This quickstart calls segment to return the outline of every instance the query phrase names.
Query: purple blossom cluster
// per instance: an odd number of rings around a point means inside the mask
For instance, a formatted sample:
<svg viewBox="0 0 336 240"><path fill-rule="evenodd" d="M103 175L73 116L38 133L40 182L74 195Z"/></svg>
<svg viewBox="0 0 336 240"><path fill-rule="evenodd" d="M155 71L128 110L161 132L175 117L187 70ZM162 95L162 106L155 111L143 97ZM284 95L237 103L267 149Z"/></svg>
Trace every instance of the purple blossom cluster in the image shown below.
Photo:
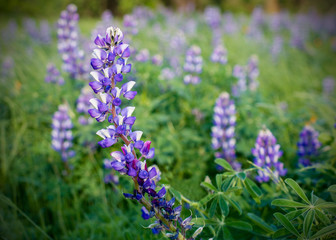
<svg viewBox="0 0 336 240"><path fill-rule="evenodd" d="M274 36L273 42L270 49L271 55L274 61L275 60L276 60L281 52L283 48L283 38L280 36L276 36L275 38Z"/></svg>
<svg viewBox="0 0 336 240"><path fill-rule="evenodd" d="M308 125L303 128L303 129L300 133L300 137L298 143L297 142L298 152L297 152L299 159L299 164L305 167L311 165L311 160L318 155L321 144L318 139L319 134L312 126Z"/></svg>
<svg viewBox="0 0 336 240"><path fill-rule="evenodd" d="M49 24L46 20L42 20L38 29L38 25L37 27L35 20L34 20L30 18L26 18L24 21L24 29L29 36L34 40L41 43L45 44L49 44L51 41L51 32Z"/></svg>
<svg viewBox="0 0 336 240"><path fill-rule="evenodd" d="M84 57L84 52L79 49L79 37L78 24L79 16L77 12L77 8L73 3L67 6L66 10L62 11L59 19L57 23L58 50L62 57L63 63L63 67L64 71L68 72L73 79L76 79L83 75L86 71L85 67L83 63Z"/></svg>
<svg viewBox="0 0 336 240"><path fill-rule="evenodd" d="M213 29L220 27L221 21L221 13L219 8L211 6L210 6L206 8L204 12L204 17L207 24Z"/></svg>
<svg viewBox="0 0 336 240"><path fill-rule="evenodd" d="M143 49L141 50L136 54L135 59L136 61L141 62L147 62L150 58L150 54L148 50L149 49Z"/></svg>
<svg viewBox="0 0 336 240"><path fill-rule="evenodd" d="M71 151L73 137L71 129L73 128L73 125L69 116L68 112L69 110L67 105L63 104L58 107L58 111L54 113L52 121L52 147L55 151L59 152L63 161L66 162L72 157L76 154L75 153L72 149Z"/></svg>
<svg viewBox="0 0 336 240"><path fill-rule="evenodd" d="M50 63L47 66L47 74L45 78L45 82L50 83L54 83L59 85L63 85L64 84L64 80L59 71L54 64Z"/></svg>
<svg viewBox="0 0 336 240"><path fill-rule="evenodd" d="M214 50L210 58L212 62L216 62L224 65L225 64L227 63L228 59L228 53L226 48L222 45L217 45L214 49Z"/></svg>
<svg viewBox="0 0 336 240"><path fill-rule="evenodd" d="M332 96L335 92L335 79L333 77L329 76L325 78L324 78L322 83L323 91L323 95L326 97Z"/></svg>
<svg viewBox="0 0 336 240"><path fill-rule="evenodd" d="M77 104L76 109L79 114L86 114L84 115L79 116L78 121L81 125L87 125L92 123L92 118L90 118L86 116L91 106L90 100L94 97L94 95L91 90L88 86L84 86L86 87L82 88L81 92L77 100Z"/></svg>
<svg viewBox="0 0 336 240"><path fill-rule="evenodd" d="M232 94L237 97L247 90L254 91L258 88L258 83L257 79L259 75L258 59L256 55L252 55L249 59L247 64L246 66L236 65L234 66L232 75L236 78L238 79L237 83L232 86Z"/></svg>
<svg viewBox="0 0 336 240"><path fill-rule="evenodd" d="M215 105L214 112L214 125L212 128L212 147L216 150L220 149L221 150L215 153L216 158L224 158L232 165L234 169L239 170L241 166L236 160L235 146L236 146L235 134L236 116L236 111L234 101L230 99L230 95L226 92L223 92L218 98Z"/></svg>
<svg viewBox="0 0 336 240"><path fill-rule="evenodd" d="M127 14L125 16L124 14L123 23L124 27L126 30L125 29L125 34L136 35L138 32L138 24L137 20L133 15Z"/></svg>
<svg viewBox="0 0 336 240"><path fill-rule="evenodd" d="M94 70L91 74L95 80L89 84L95 93L100 95L100 99L96 98L91 99L90 101L94 108L88 110L89 114L99 122L103 122L107 119L111 125L96 132L103 139L97 143L104 148L110 147L116 143L121 139L124 143L120 151L111 152L112 160L105 160L104 164L106 168L113 169L123 175L128 175L134 182L135 188L133 193L124 193L125 197L139 201L143 205L142 212L142 217L146 220L155 216L157 223L150 225L154 234L167 231L171 232L172 237L182 236L192 225L189 219L185 220L181 219L180 215L182 207L178 206L174 208L174 198L169 201L165 199L166 190L164 186L157 191L157 182L160 177L156 167L149 168L146 161L153 158L155 154L155 149L151 147L151 141L141 141L142 131L133 131L132 127L136 119L132 114L135 108L128 106L121 108L122 101L121 96L128 100L132 99L136 96L137 92L131 90L135 83L134 81L125 82L121 87L117 87L124 79L123 74L131 72L131 64L126 63L130 55L130 49L128 44L123 43L124 36L119 28L110 27L106 31L106 35L102 36L98 35L94 41L97 47L94 51L93 57L91 60L91 65ZM181 232L175 223L180 223ZM140 153L139 158L136 151Z"/></svg>
<svg viewBox="0 0 336 240"><path fill-rule="evenodd" d="M185 62L184 67L184 71L188 73L188 74L184 76L184 83L187 84L199 84L201 80L199 76L198 76L202 71L202 69L203 59L201 55L201 50L199 46L193 45L187 50Z"/></svg>
<svg viewBox="0 0 336 240"><path fill-rule="evenodd" d="M255 147L251 151L254 157L254 164L263 170L258 170L258 175L255 179L259 182L268 182L272 175L275 179L276 182L280 176L284 176L287 172L287 171L284 167L283 163L278 160L282 155L282 151L280 151L280 145L276 143L276 139L273 135L268 129L265 128L260 131L258 136L256 140Z"/></svg>

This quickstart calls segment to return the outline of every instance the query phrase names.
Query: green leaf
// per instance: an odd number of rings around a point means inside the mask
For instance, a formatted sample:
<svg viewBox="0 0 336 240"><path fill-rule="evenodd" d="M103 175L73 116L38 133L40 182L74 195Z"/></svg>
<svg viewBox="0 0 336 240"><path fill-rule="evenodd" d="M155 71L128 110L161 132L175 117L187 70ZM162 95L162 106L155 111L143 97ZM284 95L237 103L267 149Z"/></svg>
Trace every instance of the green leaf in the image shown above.
<svg viewBox="0 0 336 240"><path fill-rule="evenodd" d="M218 222L215 221L211 219L199 218L194 218L190 221L196 225L200 226L209 225L218 225Z"/></svg>
<svg viewBox="0 0 336 240"><path fill-rule="evenodd" d="M303 226L303 232L306 238L308 238L310 235L310 233L313 222L315 215L315 211L311 209L311 210L308 211L304 219Z"/></svg>
<svg viewBox="0 0 336 240"><path fill-rule="evenodd" d="M310 206L306 204L305 204L290 200L286 199L276 199L274 200L273 200L271 204L275 206L281 207L285 207L300 208L305 208Z"/></svg>
<svg viewBox="0 0 336 240"><path fill-rule="evenodd" d="M181 196L180 192L179 192L171 187L169 189L170 193L171 192L178 202L181 202Z"/></svg>
<svg viewBox="0 0 336 240"><path fill-rule="evenodd" d="M208 194L208 195L201 199L199 202L200 205L205 205L207 203L217 195L215 194Z"/></svg>
<svg viewBox="0 0 336 240"><path fill-rule="evenodd" d="M221 188L222 180L222 174L217 174L216 176L216 180L217 188L220 189Z"/></svg>
<svg viewBox="0 0 336 240"><path fill-rule="evenodd" d="M336 184L332 185L327 189L328 192L332 192L336 193Z"/></svg>
<svg viewBox="0 0 336 240"><path fill-rule="evenodd" d="M323 202L316 205L317 208L323 208L321 209L328 208L336 208L336 203L332 202Z"/></svg>
<svg viewBox="0 0 336 240"><path fill-rule="evenodd" d="M234 172L233 168L232 167L226 160L219 158L218 157L215 161L215 163L221 166L228 171Z"/></svg>
<svg viewBox="0 0 336 240"><path fill-rule="evenodd" d="M286 228L281 228L279 229L272 235L273 239L277 239L282 238L285 236L287 236L291 234Z"/></svg>
<svg viewBox="0 0 336 240"><path fill-rule="evenodd" d="M290 212L285 215L287 219L289 219L291 221L293 220L305 212L307 209L298 209L300 210L295 210Z"/></svg>
<svg viewBox="0 0 336 240"><path fill-rule="evenodd" d="M252 231L253 229L252 225L244 221L233 221L231 222L227 222L225 223L226 225L227 226L238 229L246 231Z"/></svg>
<svg viewBox="0 0 336 240"><path fill-rule="evenodd" d="M293 179L289 178L284 181L296 192L299 197L307 203L310 204L310 203L306 195L302 189Z"/></svg>
<svg viewBox="0 0 336 240"><path fill-rule="evenodd" d="M216 238L219 240L225 239L225 240L229 239L227 240L232 240L230 239L234 240L234 239L231 234L228 228L224 226L221 228L222 234L223 234L221 238Z"/></svg>
<svg viewBox="0 0 336 240"><path fill-rule="evenodd" d="M325 214L320 210L315 208L315 213L318 219L321 219L319 220L325 224L325 225L329 225L330 223L330 219L325 215L327 214Z"/></svg>
<svg viewBox="0 0 336 240"><path fill-rule="evenodd" d="M238 202L237 202L231 198L227 198L228 202L229 200L230 205L232 205L238 212L240 216L242 214L242 210Z"/></svg>
<svg viewBox="0 0 336 240"><path fill-rule="evenodd" d="M235 175L243 181L246 179L246 173L244 172L240 172Z"/></svg>
<svg viewBox="0 0 336 240"><path fill-rule="evenodd" d="M224 195L219 195L219 204L221 211L224 216L227 216L229 213L229 208L227 203L223 196Z"/></svg>
<svg viewBox="0 0 336 240"><path fill-rule="evenodd" d="M217 189L214 187L216 186L214 186L210 183L206 182L202 182L201 185L202 186L208 189L209 190L211 190L217 192Z"/></svg>
<svg viewBox="0 0 336 240"><path fill-rule="evenodd" d="M209 216L212 218L214 215L215 214L218 201L216 197L212 202L210 206L209 212Z"/></svg>
<svg viewBox="0 0 336 240"><path fill-rule="evenodd" d="M333 225L330 225L326 227L325 227L313 235L310 239L311 240L317 239L331 234L336 233L336 224L331 224Z"/></svg>
<svg viewBox="0 0 336 240"><path fill-rule="evenodd" d="M300 237L300 235L296 228L292 225L292 224L283 214L279 213L274 213L274 217L290 232L295 235L295 236Z"/></svg>
<svg viewBox="0 0 336 240"><path fill-rule="evenodd" d="M274 232L274 229L270 226L262 219L256 215L252 213L248 213L247 215L250 220L258 226L267 232L272 233Z"/></svg>
<svg viewBox="0 0 336 240"><path fill-rule="evenodd" d="M248 178L246 178L244 182L245 184L246 189L253 198L258 198L262 195L262 191L260 189L253 181Z"/></svg>
<svg viewBox="0 0 336 240"><path fill-rule="evenodd" d="M229 177L227 178L223 181L223 182L221 187L222 191L226 192L229 188L234 178L235 177Z"/></svg>

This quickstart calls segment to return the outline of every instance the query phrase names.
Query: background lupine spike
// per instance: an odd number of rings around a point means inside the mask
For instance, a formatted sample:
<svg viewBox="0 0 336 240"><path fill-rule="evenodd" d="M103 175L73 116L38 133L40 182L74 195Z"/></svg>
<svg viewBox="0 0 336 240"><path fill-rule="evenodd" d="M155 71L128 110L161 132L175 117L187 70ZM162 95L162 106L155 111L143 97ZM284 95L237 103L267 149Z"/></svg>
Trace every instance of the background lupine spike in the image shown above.
<svg viewBox="0 0 336 240"><path fill-rule="evenodd" d="M280 145L276 143L276 139L270 131L269 129L265 128L260 131L256 140L255 147L251 151L254 158L254 164L263 169L258 171L258 175L256 178L257 181L262 182L268 182L273 175L276 179L274 180L277 181L280 176L286 176L287 171L284 167L283 163L278 160L282 155L282 151L280 151Z"/></svg>
<svg viewBox="0 0 336 240"><path fill-rule="evenodd" d="M299 159L299 164L305 167L310 165L312 164L311 160L319 154L319 149L321 146L321 144L318 139L319 134L312 126L308 125L306 125L302 130L300 133L299 140L297 144L298 151L297 152Z"/></svg>
<svg viewBox="0 0 336 240"><path fill-rule="evenodd" d="M220 150L214 154L216 158L223 158L227 160L231 164L234 169L239 170L241 166L236 160L236 155L235 148L236 144L235 135L236 115L236 111L234 101L230 99L230 95L226 92L222 92L217 99L214 109L214 114L213 121L214 125L212 128L212 146L214 150Z"/></svg>
<svg viewBox="0 0 336 240"><path fill-rule="evenodd" d="M198 76L202 71L203 59L201 55L201 48L195 45L193 45L187 50L186 55L184 67L184 71L188 74L184 76L184 83L187 84L199 84L201 80L199 76Z"/></svg>

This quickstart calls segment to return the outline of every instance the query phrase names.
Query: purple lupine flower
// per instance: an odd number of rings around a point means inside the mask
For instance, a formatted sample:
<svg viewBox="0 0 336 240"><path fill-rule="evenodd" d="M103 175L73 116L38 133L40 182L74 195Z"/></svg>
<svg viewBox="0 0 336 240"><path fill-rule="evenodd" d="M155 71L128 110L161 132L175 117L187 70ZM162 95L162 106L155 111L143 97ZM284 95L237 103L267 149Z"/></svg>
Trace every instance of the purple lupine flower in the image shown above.
<svg viewBox="0 0 336 240"><path fill-rule="evenodd" d="M68 72L73 79L76 79L82 75L86 72L86 70L83 64L84 56L84 52L79 49L79 37L78 24L79 16L77 12L77 7L73 4L68 5L66 10L62 11L59 19L57 23L58 50L62 57L63 63L63 67L64 71Z"/></svg>
<svg viewBox="0 0 336 240"><path fill-rule="evenodd" d="M216 62L224 65L225 64L227 63L228 59L227 55L227 51L225 47L221 45L217 45L214 49L212 54L210 58L212 62Z"/></svg>
<svg viewBox="0 0 336 240"><path fill-rule="evenodd" d="M148 49L144 49L140 50L138 54L135 56L135 60L139 62L147 62L149 60L150 56Z"/></svg>
<svg viewBox="0 0 336 240"><path fill-rule="evenodd" d="M175 74L173 70L169 68L163 68L161 71L159 78L163 80L170 80L174 78L175 76Z"/></svg>
<svg viewBox="0 0 336 240"><path fill-rule="evenodd" d="M224 27L223 25L224 32L225 34L229 34L230 35L235 33L238 32L239 28L238 24L237 23L234 18L233 14L231 13L226 13L223 15L224 23Z"/></svg>
<svg viewBox="0 0 336 240"><path fill-rule="evenodd" d="M14 73L13 68L14 70L14 61L12 57L10 56L6 56L3 61L2 63L1 70L1 75L3 79L7 78L12 77Z"/></svg>
<svg viewBox="0 0 336 240"><path fill-rule="evenodd" d="M77 100L77 104L76 108L77 112L81 114L85 114L85 116L81 115L82 116L79 116L78 122L82 125L87 125L93 123L92 118L90 118L87 116L86 116L91 106L90 99L92 99L94 96L89 86L84 86L86 87L83 87L79 96Z"/></svg>
<svg viewBox="0 0 336 240"><path fill-rule="evenodd" d="M132 15L128 14L125 14L123 20L123 24L125 28L126 29L125 34L136 35L138 32L138 26L137 28L138 23L136 18Z"/></svg>
<svg viewBox="0 0 336 240"><path fill-rule="evenodd" d="M26 18L23 23L24 29L25 31L32 39L37 40L39 39L39 32L37 27L36 24L35 20L34 20L30 18Z"/></svg>
<svg viewBox="0 0 336 240"><path fill-rule="evenodd" d="M255 177L258 182L267 182L270 180L270 176L274 176L276 182L280 176L286 175L287 171L284 167L283 163L278 160L282 155L282 151L280 151L280 145L276 143L276 139L273 135L268 129L265 128L260 131L258 136L256 140L255 147L251 151L254 157L254 164L263 169L258 171L258 176Z"/></svg>
<svg viewBox="0 0 336 240"><path fill-rule="evenodd" d="M281 52L283 48L283 38L280 36L276 36L275 38L274 36L273 42L270 49L270 52L272 56L273 60L276 60Z"/></svg>
<svg viewBox="0 0 336 240"><path fill-rule="evenodd" d="M204 17L206 22L210 27L214 29L219 27L221 23L221 13L219 8L211 6L208 6L204 11Z"/></svg>
<svg viewBox="0 0 336 240"><path fill-rule="evenodd" d="M71 129L73 128L73 126L70 118L68 112L69 111L68 106L63 104L58 107L58 111L54 113L52 123L52 147L55 151L59 152L64 162L67 162L69 158L74 157L75 153L72 149L71 151L73 137Z"/></svg>
<svg viewBox="0 0 336 240"><path fill-rule="evenodd" d="M147 167L147 161L155 156L155 150L152 146L151 141L141 141L142 131L131 131L136 118L132 114L136 108L128 106L121 108L121 96L128 100L134 99L137 92L131 90L135 83L134 81L129 81L118 87L117 85L124 80L124 74L131 72L131 65L127 61L131 53L128 45L123 42L123 34L119 28L110 27L106 31L106 37L98 35L94 41L97 47L91 60L91 65L94 70L91 74L95 80L89 84L95 93L99 94L99 98L93 98L90 101L94 108L88 110L89 114L99 122L103 122L107 119L111 125L96 132L103 139L97 143L104 148L111 147L121 139L125 144L121 147L121 151L113 151L111 154L112 160L104 160L104 168L113 169L121 174L131 177L135 184L135 188L133 193L123 193L126 198L137 200L143 205L142 212L142 217L146 220L155 216L159 221L152 229L153 233L157 233L163 230L171 232L175 235L181 237L177 223L181 221L180 216L182 206L173 207L175 199L167 201L165 197L166 191L165 186L156 191L157 184L160 177L160 173L156 167ZM180 227L184 232L188 230L190 225L187 220ZM136 152L140 153L139 158Z"/></svg>
<svg viewBox="0 0 336 240"><path fill-rule="evenodd" d="M64 84L64 80L60 73L54 64L50 63L47 66L47 74L45 78L45 82L50 83L54 83L59 85L63 85Z"/></svg>
<svg viewBox="0 0 336 240"><path fill-rule="evenodd" d="M311 165L311 160L318 155L321 144L318 139L319 134L312 126L308 125L303 128L303 129L300 134L300 138L297 144L298 150L297 155L298 153L299 160L299 164L305 167Z"/></svg>
<svg viewBox="0 0 336 240"><path fill-rule="evenodd" d="M332 96L335 92L335 79L333 77L329 76L329 77L324 78L322 83L323 87L323 95L327 97L330 96Z"/></svg>
<svg viewBox="0 0 336 240"><path fill-rule="evenodd" d="M154 65L161 66L163 61L163 59L161 55L157 54L152 57L152 62Z"/></svg>
<svg viewBox="0 0 336 240"><path fill-rule="evenodd" d="M185 62L184 67L184 71L188 73L188 74L184 76L184 83L187 84L199 84L201 80L199 76L198 76L202 71L202 66L203 60L201 54L201 50L199 46L193 45L187 50Z"/></svg>
<svg viewBox="0 0 336 240"><path fill-rule="evenodd" d="M258 59L256 55L252 55L249 59L247 64L246 66L236 65L234 66L232 74L234 77L238 79L237 83L232 86L232 93L235 97L239 96L248 89L248 90L253 91L257 90L258 84L257 77L259 76Z"/></svg>
<svg viewBox="0 0 336 240"><path fill-rule="evenodd" d="M223 92L218 98L215 105L214 112L214 125L212 128L212 145L213 149L218 150L215 154L216 158L224 158L232 165L234 169L239 170L241 165L236 160L235 148L236 144L235 136L236 114L235 106L234 101L230 99L230 95L226 92Z"/></svg>
<svg viewBox="0 0 336 240"><path fill-rule="evenodd" d="M48 21L44 20L43 19L40 23L39 39L40 41L41 42L45 44L49 44L51 41L51 31Z"/></svg>

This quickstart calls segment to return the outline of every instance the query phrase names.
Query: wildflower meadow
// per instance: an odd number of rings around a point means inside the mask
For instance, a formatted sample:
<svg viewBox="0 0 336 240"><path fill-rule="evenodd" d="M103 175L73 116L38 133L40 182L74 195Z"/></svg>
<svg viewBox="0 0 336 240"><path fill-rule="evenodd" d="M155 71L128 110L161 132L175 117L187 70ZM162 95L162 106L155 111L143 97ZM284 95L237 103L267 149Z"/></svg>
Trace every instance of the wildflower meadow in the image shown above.
<svg viewBox="0 0 336 240"><path fill-rule="evenodd" d="M335 7L328 12L312 7L306 10L279 8L275 11L268 11L264 5L256 5L241 13L212 3L202 7L191 3L179 9L163 5L135 6L120 13L117 8L92 8L99 16L88 14L83 4L59 2L65 5L53 15L30 16L22 14L0 18L1 41L0 72L1 101L0 122L0 239L145 239L212 240L243 239L336 239L336 20Z"/></svg>

